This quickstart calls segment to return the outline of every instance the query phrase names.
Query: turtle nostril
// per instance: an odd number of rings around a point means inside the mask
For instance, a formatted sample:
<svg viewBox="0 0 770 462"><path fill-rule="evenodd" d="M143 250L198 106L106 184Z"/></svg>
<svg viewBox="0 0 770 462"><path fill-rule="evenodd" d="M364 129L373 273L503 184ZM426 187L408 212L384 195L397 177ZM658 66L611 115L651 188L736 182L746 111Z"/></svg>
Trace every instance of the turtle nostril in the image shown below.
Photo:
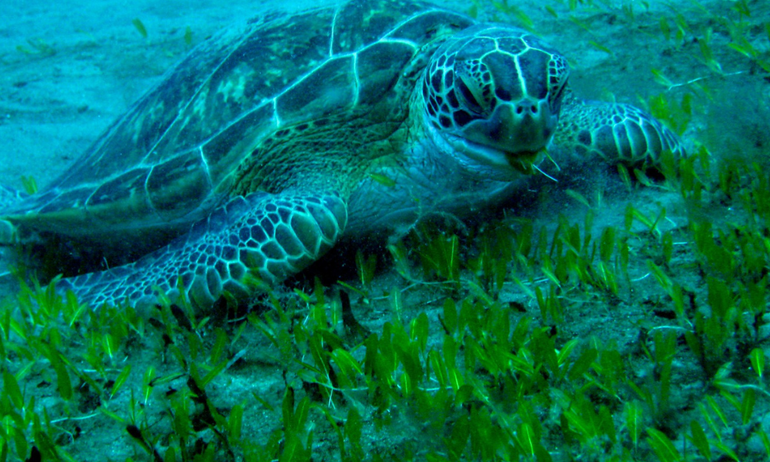
<svg viewBox="0 0 770 462"><path fill-rule="evenodd" d="M527 115L535 116L539 113L539 109L538 105L529 100L525 100L516 104L515 113L518 115L529 114Z"/></svg>

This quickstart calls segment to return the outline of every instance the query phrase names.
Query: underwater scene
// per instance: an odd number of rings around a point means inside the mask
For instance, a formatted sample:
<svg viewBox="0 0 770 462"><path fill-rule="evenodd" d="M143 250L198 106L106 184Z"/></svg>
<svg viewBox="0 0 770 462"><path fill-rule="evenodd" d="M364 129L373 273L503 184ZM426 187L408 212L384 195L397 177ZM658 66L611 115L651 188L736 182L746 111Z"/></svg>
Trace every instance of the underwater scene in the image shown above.
<svg viewBox="0 0 770 462"><path fill-rule="evenodd" d="M75 0L57 3L3 0L0 27L0 334L0 461L761 461L770 460L770 286L770 1L634 0L301 1Z"/></svg>

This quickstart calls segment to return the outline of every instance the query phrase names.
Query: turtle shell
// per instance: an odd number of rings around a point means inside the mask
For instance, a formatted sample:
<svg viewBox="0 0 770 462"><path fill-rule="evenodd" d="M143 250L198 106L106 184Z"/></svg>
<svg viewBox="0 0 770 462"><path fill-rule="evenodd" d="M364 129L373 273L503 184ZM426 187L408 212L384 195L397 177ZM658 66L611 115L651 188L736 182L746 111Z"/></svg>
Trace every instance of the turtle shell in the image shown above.
<svg viewBox="0 0 770 462"><path fill-rule="evenodd" d="M471 25L473 21L462 15L412 1L356 1L332 8L312 10L293 15L271 14L225 30L200 44L118 120L67 171L44 190L1 215L20 227L76 237L126 236L135 231L183 229L202 218L230 196L261 190L272 192L289 188L347 188L379 156L391 155L398 149L384 147L408 114L409 99L421 70L444 38Z"/></svg>

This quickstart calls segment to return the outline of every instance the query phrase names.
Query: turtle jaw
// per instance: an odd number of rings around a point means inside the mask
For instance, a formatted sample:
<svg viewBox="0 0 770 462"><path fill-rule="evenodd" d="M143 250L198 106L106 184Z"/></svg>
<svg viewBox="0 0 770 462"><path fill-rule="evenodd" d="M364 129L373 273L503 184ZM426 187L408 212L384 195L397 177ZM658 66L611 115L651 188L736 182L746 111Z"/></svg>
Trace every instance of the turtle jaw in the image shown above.
<svg viewBox="0 0 770 462"><path fill-rule="evenodd" d="M456 156L465 158L459 161L477 170L487 171L491 168L499 172L499 176L506 176L514 178L521 174L530 175L536 173L536 166L547 156L546 152L558 125L559 113L558 106L555 110L547 99L536 99L527 97L514 102L499 103L491 113L485 117L469 121L461 128L444 128L431 123L431 117L427 115L426 125L432 128L432 135L442 139L449 150Z"/></svg>
<svg viewBox="0 0 770 462"><path fill-rule="evenodd" d="M539 165L546 156L546 147L536 150L525 150L513 152L501 150L497 148L475 142L463 137L447 133L438 134L444 139L453 151L465 157L476 164L491 167L499 171L515 175L516 173L530 175L535 172L535 166Z"/></svg>
<svg viewBox="0 0 770 462"><path fill-rule="evenodd" d="M514 103L499 103L489 118L473 121L464 127L462 136L450 135L456 138L455 146L477 161L501 167L503 162L520 173L533 174L535 166L543 160L546 148L550 143L558 123L558 111L553 111L548 101L525 98ZM462 150L461 144L466 146Z"/></svg>

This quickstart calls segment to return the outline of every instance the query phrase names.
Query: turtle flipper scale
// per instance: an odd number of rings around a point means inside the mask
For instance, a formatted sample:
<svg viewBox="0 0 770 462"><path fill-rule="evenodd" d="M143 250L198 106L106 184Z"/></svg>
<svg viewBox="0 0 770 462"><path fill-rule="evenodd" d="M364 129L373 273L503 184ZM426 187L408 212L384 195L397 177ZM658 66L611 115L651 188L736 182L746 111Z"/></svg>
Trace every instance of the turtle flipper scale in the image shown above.
<svg viewBox="0 0 770 462"><path fill-rule="evenodd" d="M686 152L678 136L656 119L642 110L627 104L590 101L580 101L570 94L565 100L556 134L554 140L557 146L570 148L585 156L598 155L611 164L622 163L628 165L659 166L661 154L667 149L677 157L684 157Z"/></svg>
<svg viewBox="0 0 770 462"><path fill-rule="evenodd" d="M247 275L251 274L272 285L303 269L330 249L342 234L347 221L346 203L337 194L279 194L255 193L244 197L236 197L212 213L209 217L194 224L189 232L162 248L131 264L62 280L57 285L58 291L73 290L80 300L96 307L105 303L116 304L125 301L136 307L157 302L156 291L166 292L173 302L179 295L178 283L180 279L187 296L193 305L207 308L227 290L238 298L253 292L246 283Z"/></svg>

